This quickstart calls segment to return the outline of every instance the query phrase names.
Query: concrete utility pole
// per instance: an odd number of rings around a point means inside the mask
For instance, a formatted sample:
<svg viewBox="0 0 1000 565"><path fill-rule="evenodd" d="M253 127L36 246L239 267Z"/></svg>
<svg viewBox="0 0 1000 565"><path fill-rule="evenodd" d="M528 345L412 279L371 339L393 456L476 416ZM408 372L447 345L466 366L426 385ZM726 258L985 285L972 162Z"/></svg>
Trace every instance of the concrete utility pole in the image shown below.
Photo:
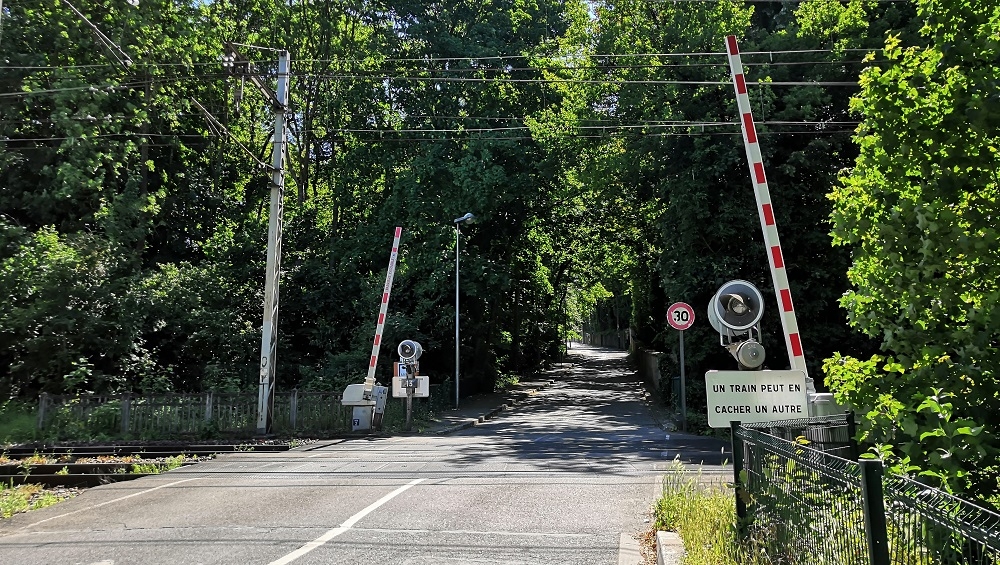
<svg viewBox="0 0 1000 565"><path fill-rule="evenodd" d="M234 62L245 68L251 80L271 102L275 116L272 150L272 178L270 200L263 318L258 403L257 434L268 434L272 431L279 294L279 283L283 218L284 171L283 162L285 139L285 113L288 107L288 86L290 63L290 54L286 51L279 49L277 93L273 92L254 71L252 63L240 54L234 43L226 43Z"/></svg>

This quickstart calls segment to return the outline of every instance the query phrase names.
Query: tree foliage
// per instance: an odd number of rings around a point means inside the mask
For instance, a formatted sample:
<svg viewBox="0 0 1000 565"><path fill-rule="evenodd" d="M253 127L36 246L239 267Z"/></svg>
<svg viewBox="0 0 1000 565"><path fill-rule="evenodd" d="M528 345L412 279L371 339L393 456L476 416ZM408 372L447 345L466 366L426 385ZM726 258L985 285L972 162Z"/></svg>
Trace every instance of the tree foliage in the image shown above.
<svg viewBox="0 0 1000 565"><path fill-rule="evenodd" d="M922 27L919 43L906 43L895 35L885 40L885 65L872 65L861 77L862 92L851 103L863 119L856 138L861 150L855 165L832 193L835 243L854 247L849 277L853 287L842 299L854 326L880 340L887 357L875 357L863 364L852 358L835 358L828 368L840 397L868 411L869 439L895 447L895 455L957 491L971 487L983 497L997 492L996 463L1000 439L989 425L1000 408L1000 378L998 370L1000 248L996 220L998 214L1000 119L996 62L1000 54L1000 11L989 2L968 1L949 3L917 2ZM861 364L864 370L848 371L844 367Z"/></svg>
<svg viewBox="0 0 1000 565"><path fill-rule="evenodd" d="M981 0L951 3L812 0L788 3L543 0L318 2L154 0L76 4L83 18L64 0L24 0L2 6L0 79L0 380L16 397L42 392L244 390L256 387L273 125L271 102L249 78L274 84L277 50L289 50L292 59L278 355L278 386L336 390L365 372L394 226L403 226L403 241L384 342L413 338L427 346L423 366L437 384L453 374L455 286L460 287L463 392L488 391L503 373L533 371L560 356L567 338L583 332L627 332L640 345L669 352L664 371L677 372L676 335L663 324L667 304L684 300L703 313L716 288L730 278L750 279L769 297L764 336L770 369L788 366L723 48L726 34L738 36L810 373L836 350L852 353L826 363L829 383L842 399L870 412L869 439L886 443L955 488L984 482L973 468L995 456L995 434L982 426L998 398L995 371L997 131L997 12ZM688 331L687 368L692 374L734 366L706 322ZM253 65L224 65L221 57L233 43ZM459 234L452 220L468 212L478 219ZM694 384L688 405L697 411L700 392ZM871 358L879 339L888 358Z"/></svg>

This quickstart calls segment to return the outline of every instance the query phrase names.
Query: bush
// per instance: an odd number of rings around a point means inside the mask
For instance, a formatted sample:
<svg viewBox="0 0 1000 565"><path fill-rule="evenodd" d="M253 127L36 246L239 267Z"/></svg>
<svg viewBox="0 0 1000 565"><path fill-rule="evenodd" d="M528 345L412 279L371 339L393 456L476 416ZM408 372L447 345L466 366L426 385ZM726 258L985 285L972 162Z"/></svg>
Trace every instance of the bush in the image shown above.
<svg viewBox="0 0 1000 565"><path fill-rule="evenodd" d="M7 444L27 442L36 438L37 408L27 403L14 400L10 400L0 405L0 443Z"/></svg>

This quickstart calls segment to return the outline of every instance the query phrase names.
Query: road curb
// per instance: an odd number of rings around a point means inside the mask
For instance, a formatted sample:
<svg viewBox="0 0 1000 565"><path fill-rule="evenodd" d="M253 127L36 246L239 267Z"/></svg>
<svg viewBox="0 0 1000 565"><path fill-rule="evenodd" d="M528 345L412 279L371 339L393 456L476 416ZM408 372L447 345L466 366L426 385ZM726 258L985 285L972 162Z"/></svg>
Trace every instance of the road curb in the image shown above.
<svg viewBox="0 0 1000 565"><path fill-rule="evenodd" d="M683 542L678 533L674 532L658 531L656 534L657 565L681 565L684 554L684 549Z"/></svg>
<svg viewBox="0 0 1000 565"><path fill-rule="evenodd" d="M510 408L504 403L503 405L484 414L476 418L470 418L458 424L432 432L438 435L446 435L475 426L488 420L493 418L501 412Z"/></svg>

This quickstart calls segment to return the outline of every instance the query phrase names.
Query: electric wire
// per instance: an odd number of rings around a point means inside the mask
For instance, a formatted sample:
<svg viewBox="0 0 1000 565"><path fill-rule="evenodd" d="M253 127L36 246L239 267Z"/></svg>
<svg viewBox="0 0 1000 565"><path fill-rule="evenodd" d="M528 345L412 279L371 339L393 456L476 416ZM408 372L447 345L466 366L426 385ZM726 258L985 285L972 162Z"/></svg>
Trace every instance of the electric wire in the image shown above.
<svg viewBox="0 0 1000 565"><path fill-rule="evenodd" d="M420 143L486 141L531 141L540 142L552 139L640 139L682 137L721 136L741 136L742 132L697 132L675 133L633 134L628 136L611 134L601 135L551 135L543 137L519 136L411 137L406 138L392 137L367 138L357 137L335 139L339 141L365 143L396 143L403 142ZM758 136L806 135L811 136L824 135L855 134L854 130L845 129L843 130L823 130L757 131ZM50 150L54 147L43 145L10 146L9 142L24 141L38 142L36 140L0 139L5 151ZM147 147L176 147L172 144L161 143L147 143ZM41 141L64 141L77 138L67 137L45 138ZM208 136L205 140L219 139L219 136ZM173 137L168 134L162 137Z"/></svg>
<svg viewBox="0 0 1000 565"><path fill-rule="evenodd" d="M510 127L487 128L443 128L423 129L419 128L403 129L328 128L324 130L307 130L311 133L320 132L355 133L421 133L425 132L442 133L468 132L472 133L517 131L531 130L531 126L508 126ZM568 126L559 129L592 130L634 129L653 128L677 128L739 126L741 122L735 121L728 121L706 122L693 121L665 124L624 124L601 126ZM826 126L842 126L847 125L856 126L861 123L857 121L757 121L755 125L790 125L803 126L807 125Z"/></svg>
<svg viewBox="0 0 1000 565"><path fill-rule="evenodd" d="M471 83L554 84L627 85L722 86L732 86L731 81L691 80L626 80L560 79L440 77L417 77L346 75L325 75L291 74L295 78L319 78L325 80L367 79L382 82L401 82ZM151 85L161 85L172 81L195 80L204 80L205 76L192 76L154 79L113 84L74 86L26 91L0 92L0 99L26 97L66 92L91 90L95 92L102 91L128 90ZM768 81L747 79L747 86L762 87L766 86L779 87L810 86L817 87L859 87L858 81Z"/></svg>
<svg viewBox="0 0 1000 565"><path fill-rule="evenodd" d="M475 61L544 58L533 55L516 54L508 55L483 56L443 57L428 56L418 57L387 57L378 60L382 62L428 62ZM725 51L714 51L710 52L655 52L624 54L618 53L604 53L582 54L586 57L592 59L607 58L654 57L729 57ZM741 51L741 56L797 54L822 53L880 52L884 49L874 48L812 49L758 51ZM325 59L316 58L310 59L303 58L295 60L300 63L311 62L358 62L358 59L345 58Z"/></svg>
<svg viewBox="0 0 1000 565"><path fill-rule="evenodd" d="M720 80L660 80L650 79L646 80L592 79L554 79L465 77L433 77L399 76L337 75L309 74L301 73L296 76L300 78L320 78L330 80L353 79L374 79L382 81L404 81L454 83L508 83L553 84L565 83L580 84L601 84L605 85L622 84L680 85L694 85L698 86L721 85L732 86L732 82ZM753 81L749 79L745 82L749 86L858 86L858 81Z"/></svg>

